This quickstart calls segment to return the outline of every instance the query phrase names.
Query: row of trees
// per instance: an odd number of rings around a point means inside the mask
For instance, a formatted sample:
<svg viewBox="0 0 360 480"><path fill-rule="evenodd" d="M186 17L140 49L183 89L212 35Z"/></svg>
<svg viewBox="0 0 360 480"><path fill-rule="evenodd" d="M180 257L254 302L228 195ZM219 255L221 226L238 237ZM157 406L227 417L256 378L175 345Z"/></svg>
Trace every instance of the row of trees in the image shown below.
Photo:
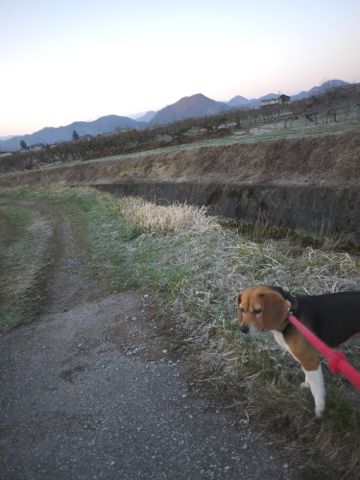
<svg viewBox="0 0 360 480"><path fill-rule="evenodd" d="M337 111L356 108L360 119L360 84L351 86L333 89L320 96L282 105L272 105L264 108L232 110L208 117L192 118L166 125L151 127L141 130L128 130L92 137L81 138L74 129L72 136L72 141L43 146L35 151L29 150L25 142L21 144L22 150L0 159L0 171L8 171L14 169L31 169L43 164L61 161L86 160L119 154L129 153L185 143L198 142L204 139L225 136L237 131L248 133L256 126L282 121L285 128L293 122L301 118L310 123L317 123L321 116L332 121L337 121Z"/></svg>
<svg viewBox="0 0 360 480"><path fill-rule="evenodd" d="M26 143L24 139L20 140L20 146L21 150L28 150L29 148ZM72 135L72 140L75 141L79 140L80 137L76 130L73 130ZM43 145L44 147L46 146L44 145Z"/></svg>

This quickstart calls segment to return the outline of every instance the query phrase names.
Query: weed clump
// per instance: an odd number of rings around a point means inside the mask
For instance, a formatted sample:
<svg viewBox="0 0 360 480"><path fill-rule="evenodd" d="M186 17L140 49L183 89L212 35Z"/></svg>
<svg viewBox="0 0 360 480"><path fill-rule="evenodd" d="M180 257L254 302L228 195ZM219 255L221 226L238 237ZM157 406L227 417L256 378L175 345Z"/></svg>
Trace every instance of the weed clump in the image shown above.
<svg viewBox="0 0 360 480"><path fill-rule="evenodd" d="M111 211L122 219L127 225L141 233L145 233L154 235L169 234L174 234L186 231L192 231L201 233L218 228L218 224L215 219L206 215L207 210L206 207L196 207L185 204L157 205L146 201L138 197L127 197L117 198L111 197L109 199Z"/></svg>

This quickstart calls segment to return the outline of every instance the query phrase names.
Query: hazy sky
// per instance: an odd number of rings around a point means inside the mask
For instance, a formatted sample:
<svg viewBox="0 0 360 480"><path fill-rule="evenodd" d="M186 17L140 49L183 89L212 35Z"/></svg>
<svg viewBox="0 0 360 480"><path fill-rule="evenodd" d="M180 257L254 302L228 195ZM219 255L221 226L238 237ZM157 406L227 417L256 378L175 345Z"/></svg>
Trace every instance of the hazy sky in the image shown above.
<svg viewBox="0 0 360 480"><path fill-rule="evenodd" d="M0 0L0 135L31 133L43 127L65 125L77 120L93 120L103 115L114 114L127 116L150 110L157 110L183 97L200 92L216 100L228 100L237 94L252 98L271 92L296 93L329 79L337 78L352 82L360 80L360 0L354 0L271 0L208 0L204 1L120 0Z"/></svg>

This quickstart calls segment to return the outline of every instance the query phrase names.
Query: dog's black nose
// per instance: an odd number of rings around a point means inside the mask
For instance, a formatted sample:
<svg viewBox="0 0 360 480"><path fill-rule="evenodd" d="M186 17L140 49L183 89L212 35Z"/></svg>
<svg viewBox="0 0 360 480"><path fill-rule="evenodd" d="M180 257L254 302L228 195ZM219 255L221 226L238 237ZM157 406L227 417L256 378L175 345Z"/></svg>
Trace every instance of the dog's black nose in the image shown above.
<svg viewBox="0 0 360 480"><path fill-rule="evenodd" d="M249 326L245 325L244 325L240 327L241 332L244 334L248 334L250 329Z"/></svg>

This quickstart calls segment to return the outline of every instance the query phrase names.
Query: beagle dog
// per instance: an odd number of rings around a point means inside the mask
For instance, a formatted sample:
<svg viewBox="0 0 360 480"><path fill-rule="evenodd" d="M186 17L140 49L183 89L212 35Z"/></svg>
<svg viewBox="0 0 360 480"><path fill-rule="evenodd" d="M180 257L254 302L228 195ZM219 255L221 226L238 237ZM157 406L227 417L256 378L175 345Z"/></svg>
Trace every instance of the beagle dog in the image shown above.
<svg viewBox="0 0 360 480"><path fill-rule="evenodd" d="M305 382L300 385L310 389L315 402L315 415L320 418L325 408L325 390L322 370L317 351L313 348L297 329L289 322L288 317L290 311L303 323L330 347L335 347L360 331L360 292L343 292L331 294L302 296L292 297L280 287L259 285L250 287L239 293L237 298L238 314L237 322L242 332L249 335L256 335L265 330L272 332L277 343L288 351L300 363L305 374Z"/></svg>

